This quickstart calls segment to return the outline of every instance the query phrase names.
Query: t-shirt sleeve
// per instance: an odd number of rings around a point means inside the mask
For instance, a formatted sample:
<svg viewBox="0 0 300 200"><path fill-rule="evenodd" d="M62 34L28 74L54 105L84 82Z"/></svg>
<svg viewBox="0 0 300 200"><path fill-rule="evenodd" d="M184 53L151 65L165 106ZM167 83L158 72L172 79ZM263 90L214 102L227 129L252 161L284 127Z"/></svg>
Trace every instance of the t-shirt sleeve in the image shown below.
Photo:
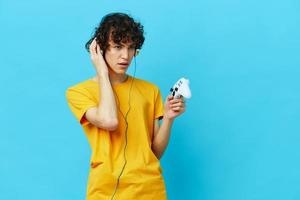
<svg viewBox="0 0 300 200"><path fill-rule="evenodd" d="M72 112L75 116L77 120L81 125L85 125L89 123L89 122L85 117L85 115L84 115L87 110L92 107L97 107L97 102L94 101L88 91L84 89L78 88L68 88L66 91L66 98L69 106Z"/></svg>
<svg viewBox="0 0 300 200"><path fill-rule="evenodd" d="M154 107L154 115L155 119L161 119L163 118L164 110L163 100L159 89L158 87L156 90L156 95Z"/></svg>

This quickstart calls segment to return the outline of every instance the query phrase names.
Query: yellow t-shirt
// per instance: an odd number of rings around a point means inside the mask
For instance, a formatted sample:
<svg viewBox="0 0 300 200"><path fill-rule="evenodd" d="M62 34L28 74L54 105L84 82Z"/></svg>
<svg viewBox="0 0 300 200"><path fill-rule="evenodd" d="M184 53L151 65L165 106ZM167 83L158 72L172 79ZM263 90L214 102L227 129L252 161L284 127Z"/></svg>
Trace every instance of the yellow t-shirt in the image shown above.
<svg viewBox="0 0 300 200"><path fill-rule="evenodd" d="M129 76L126 81L112 86L114 91L117 105L120 108L118 113L119 123L118 129L110 132L96 127L87 120L84 115L88 108L95 107L99 104L99 87L98 82L91 80L87 80L70 87L66 91L66 97L71 110L84 130L92 151L90 162L90 170L87 189L87 200L102 200L111 199L117 183L117 179L121 172L124 162L124 153L126 124L121 112L125 117L129 107L128 102L130 88L132 83L130 98L130 110L127 118L128 124L127 136L126 157L127 163L119 181L120 181L114 199L117 200L163 200L167 199L166 190L161 168L160 163L151 149L154 129L154 120L163 116L163 101L158 87L152 83Z"/></svg>

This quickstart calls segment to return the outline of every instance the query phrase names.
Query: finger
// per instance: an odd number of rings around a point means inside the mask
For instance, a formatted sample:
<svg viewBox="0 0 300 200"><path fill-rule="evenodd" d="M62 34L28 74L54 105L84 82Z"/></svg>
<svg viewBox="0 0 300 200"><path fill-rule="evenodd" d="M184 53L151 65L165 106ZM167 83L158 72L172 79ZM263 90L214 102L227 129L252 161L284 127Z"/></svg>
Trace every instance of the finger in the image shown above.
<svg viewBox="0 0 300 200"><path fill-rule="evenodd" d="M182 102L182 100L180 99L174 99L170 101L172 102L170 103L175 103Z"/></svg>
<svg viewBox="0 0 300 200"><path fill-rule="evenodd" d="M185 112L186 109L184 108L180 108L176 107L178 108L172 108L172 111L176 112L180 112L181 113Z"/></svg>
<svg viewBox="0 0 300 200"><path fill-rule="evenodd" d="M182 96L181 101L183 103L185 103L185 100Z"/></svg>
<svg viewBox="0 0 300 200"><path fill-rule="evenodd" d="M178 102L178 100L177 99L174 99L170 100L170 104L171 102L172 104Z"/></svg>
<svg viewBox="0 0 300 200"><path fill-rule="evenodd" d="M171 109L174 111L179 111L183 108L179 107L175 107Z"/></svg>
<svg viewBox="0 0 300 200"><path fill-rule="evenodd" d="M96 44L96 53L99 54L100 52L100 48L98 44Z"/></svg>
<svg viewBox="0 0 300 200"><path fill-rule="evenodd" d="M177 107L179 106L171 108L171 110L176 111L180 111L186 108L182 107Z"/></svg>
<svg viewBox="0 0 300 200"><path fill-rule="evenodd" d="M95 49L96 45L95 47L96 43L95 38L90 45L90 49L89 47L91 54L95 54Z"/></svg>
<svg viewBox="0 0 300 200"><path fill-rule="evenodd" d="M178 102L178 103L171 104L170 107L173 107L171 108L176 107L184 107L184 104L182 102Z"/></svg>
<svg viewBox="0 0 300 200"><path fill-rule="evenodd" d="M181 97L180 100L180 102L185 103L185 101L184 97Z"/></svg>

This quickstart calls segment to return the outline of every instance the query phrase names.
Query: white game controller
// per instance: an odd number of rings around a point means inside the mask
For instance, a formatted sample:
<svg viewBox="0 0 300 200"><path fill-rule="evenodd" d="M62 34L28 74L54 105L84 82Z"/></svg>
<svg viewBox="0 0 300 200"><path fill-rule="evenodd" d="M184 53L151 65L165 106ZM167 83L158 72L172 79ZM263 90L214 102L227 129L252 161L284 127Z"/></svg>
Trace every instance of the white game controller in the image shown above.
<svg viewBox="0 0 300 200"><path fill-rule="evenodd" d="M184 78L182 78L178 80L170 90L171 94L174 98L180 98L182 96L187 99L191 98L192 94L191 96L191 91L189 87L189 80Z"/></svg>

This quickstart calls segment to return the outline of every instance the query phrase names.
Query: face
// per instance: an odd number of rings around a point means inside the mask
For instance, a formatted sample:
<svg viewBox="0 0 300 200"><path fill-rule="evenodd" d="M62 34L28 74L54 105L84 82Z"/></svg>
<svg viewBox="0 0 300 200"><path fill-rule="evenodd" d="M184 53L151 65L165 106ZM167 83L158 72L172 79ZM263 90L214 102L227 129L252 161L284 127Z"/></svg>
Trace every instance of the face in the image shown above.
<svg viewBox="0 0 300 200"><path fill-rule="evenodd" d="M121 74L125 74L134 56L135 52L135 48L130 42L128 43L115 44L111 39L109 42L109 46L105 52L105 58L108 65L109 69L112 73Z"/></svg>

